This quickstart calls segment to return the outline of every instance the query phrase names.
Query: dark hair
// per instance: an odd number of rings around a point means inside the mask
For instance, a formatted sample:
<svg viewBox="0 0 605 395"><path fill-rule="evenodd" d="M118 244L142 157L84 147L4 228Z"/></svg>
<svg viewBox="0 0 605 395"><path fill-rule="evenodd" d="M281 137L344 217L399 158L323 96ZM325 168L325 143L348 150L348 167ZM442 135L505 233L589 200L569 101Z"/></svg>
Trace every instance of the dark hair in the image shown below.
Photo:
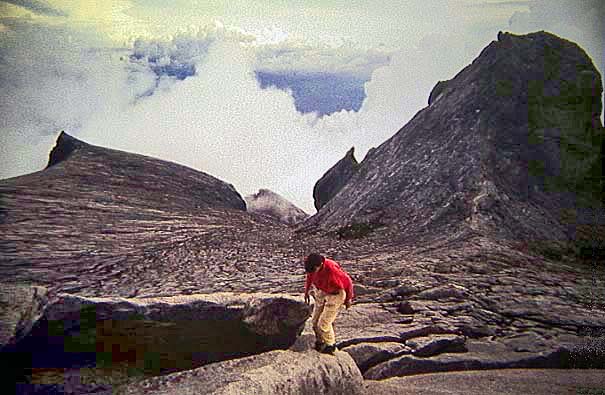
<svg viewBox="0 0 605 395"><path fill-rule="evenodd" d="M305 272L307 273L311 273L324 262L324 257L321 255L314 253L311 254L306 257L305 262Z"/></svg>

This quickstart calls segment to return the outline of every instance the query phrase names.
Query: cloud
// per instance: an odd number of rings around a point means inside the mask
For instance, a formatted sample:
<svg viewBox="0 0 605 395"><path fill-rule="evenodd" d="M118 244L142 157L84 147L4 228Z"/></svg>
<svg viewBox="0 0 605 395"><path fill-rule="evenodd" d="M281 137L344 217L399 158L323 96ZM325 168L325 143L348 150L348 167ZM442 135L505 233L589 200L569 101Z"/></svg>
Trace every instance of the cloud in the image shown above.
<svg viewBox="0 0 605 395"><path fill-rule="evenodd" d="M117 113L106 107L107 112L97 111L94 116L76 136L92 143L145 154L178 162L201 170L234 184L241 194L251 194L264 185L298 203L306 200L305 209L309 209L309 200L301 197L309 194L315 181L326 167L331 165L334 143L327 143L327 139L312 130L311 117L301 116L295 109L292 97L288 93L274 89L261 89L253 72L253 55L234 42L219 41L212 44L206 57L196 64L196 76L171 84Z"/></svg>
<svg viewBox="0 0 605 395"><path fill-rule="evenodd" d="M336 45L312 44L299 40L289 39L285 33L281 35L272 30L266 29L260 32L252 33L216 22L203 28L191 28L181 32L172 37L156 38L143 37L134 40L132 59L145 61L159 74L177 73L179 68L189 70L188 75L182 74L183 77L193 74L193 66L197 59L206 55L209 45L218 40L227 40L237 42L254 50L255 56L255 69L262 72L281 73L293 71L311 73L346 74L367 80L375 69L389 63L390 57L394 50L384 47L366 48L344 41Z"/></svg>
<svg viewBox="0 0 605 395"><path fill-rule="evenodd" d="M394 51L386 48L364 48L345 42L337 46L317 46L291 40L259 47L257 51L257 68L262 71L279 72L298 70L309 72L318 72L351 75L368 80L374 70L389 63L390 57Z"/></svg>
<svg viewBox="0 0 605 395"><path fill-rule="evenodd" d="M515 8L520 6L523 7L529 7L532 0L505 1L499 0L493 0L489 1L485 1L476 3L465 4L464 7L469 8L478 8L482 9L495 8Z"/></svg>
<svg viewBox="0 0 605 395"><path fill-rule="evenodd" d="M39 0L2 0L2 2L9 3L29 10L37 14L48 16L54 16L67 17L68 15L65 11L55 8L54 8L47 3Z"/></svg>
<svg viewBox="0 0 605 395"><path fill-rule="evenodd" d="M112 49L90 49L99 43L94 35L86 35L71 29L34 24L13 19L1 20L8 28L0 37L0 139L0 177L5 178L42 169L46 164L49 152L59 131L63 129L74 132L79 131L95 112L110 107L122 109L130 104L137 95L147 89L153 80L145 69L127 69L119 59L121 54Z"/></svg>
<svg viewBox="0 0 605 395"><path fill-rule="evenodd" d="M237 42L253 51L255 58L254 66L257 78L263 87L273 86L283 90L292 92L297 110L304 113L315 112L321 116L345 109L358 111L365 96L363 86L375 69L388 64L392 52L382 48L375 49L354 47L351 43L341 43L337 46L313 45L287 39L287 34L268 29L255 35L233 27L226 27L218 22L201 29L191 29L168 38L139 38L134 41L130 61L151 69L160 78L167 76L181 80L196 75L196 63L207 56L209 46L218 40ZM145 95L153 94L153 90L145 93Z"/></svg>

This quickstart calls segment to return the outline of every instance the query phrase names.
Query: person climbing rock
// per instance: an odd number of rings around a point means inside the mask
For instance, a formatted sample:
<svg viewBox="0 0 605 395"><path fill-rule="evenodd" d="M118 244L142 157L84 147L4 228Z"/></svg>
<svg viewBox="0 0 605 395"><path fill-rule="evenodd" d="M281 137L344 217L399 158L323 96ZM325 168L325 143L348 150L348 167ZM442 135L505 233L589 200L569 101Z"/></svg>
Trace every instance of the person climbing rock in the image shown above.
<svg viewBox="0 0 605 395"><path fill-rule="evenodd" d="M349 275L341 268L339 264L316 253L312 253L305 258L304 262L306 275L305 292L305 302L310 304L310 292L312 292L315 302L312 318L313 329L316 337L315 349L323 353L332 354L336 351L333 323L339 311L343 305L350 308L354 294L352 281Z"/></svg>

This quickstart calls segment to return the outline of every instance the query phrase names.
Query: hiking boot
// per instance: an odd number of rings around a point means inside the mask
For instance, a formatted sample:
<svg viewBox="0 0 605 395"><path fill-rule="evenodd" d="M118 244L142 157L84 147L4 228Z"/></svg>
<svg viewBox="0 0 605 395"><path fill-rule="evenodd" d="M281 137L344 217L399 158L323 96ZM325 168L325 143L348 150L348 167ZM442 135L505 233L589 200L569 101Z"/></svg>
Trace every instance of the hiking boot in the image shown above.
<svg viewBox="0 0 605 395"><path fill-rule="evenodd" d="M336 350L336 346L334 345L325 345L321 351L319 352L327 354L334 355L334 354Z"/></svg>
<svg viewBox="0 0 605 395"><path fill-rule="evenodd" d="M326 345L321 341L317 340L314 347L316 351L322 351Z"/></svg>

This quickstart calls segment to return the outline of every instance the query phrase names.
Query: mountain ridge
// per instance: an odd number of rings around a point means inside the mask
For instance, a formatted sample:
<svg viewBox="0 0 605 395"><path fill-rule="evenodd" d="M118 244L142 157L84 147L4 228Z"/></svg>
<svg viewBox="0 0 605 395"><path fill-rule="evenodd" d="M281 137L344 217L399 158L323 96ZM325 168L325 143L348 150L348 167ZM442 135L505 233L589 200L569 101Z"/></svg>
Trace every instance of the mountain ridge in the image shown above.
<svg viewBox="0 0 605 395"><path fill-rule="evenodd" d="M602 144L604 133L599 117L601 109L601 78L589 57L576 45L544 31L521 36L500 32L499 39L488 45L475 60L450 80L438 82L431 94L430 105L421 110L391 138L369 153L360 164L359 169L333 198L316 214L305 222L301 227L334 230L358 224L389 225L401 235L436 231L444 226L525 242L540 240L562 246L576 235L560 217L567 212L581 223L591 222L597 216L597 225L605 223L599 198L602 188Z"/></svg>

